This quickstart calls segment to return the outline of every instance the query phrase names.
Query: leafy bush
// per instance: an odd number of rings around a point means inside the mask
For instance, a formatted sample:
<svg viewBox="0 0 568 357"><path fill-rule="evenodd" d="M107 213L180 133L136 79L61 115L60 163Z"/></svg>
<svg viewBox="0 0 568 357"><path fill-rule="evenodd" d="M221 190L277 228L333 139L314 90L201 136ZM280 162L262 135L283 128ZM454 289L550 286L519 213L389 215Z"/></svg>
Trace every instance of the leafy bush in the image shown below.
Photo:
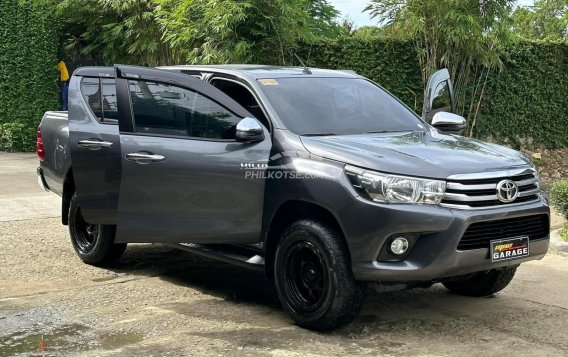
<svg viewBox="0 0 568 357"><path fill-rule="evenodd" d="M568 180L562 180L554 183L551 188L549 194L551 201L558 211L562 214L568 219Z"/></svg>
<svg viewBox="0 0 568 357"><path fill-rule="evenodd" d="M32 150L35 148L36 140L36 130L35 126L31 126L23 123L4 123L0 125L0 150L10 151L15 149L22 150Z"/></svg>
<svg viewBox="0 0 568 357"><path fill-rule="evenodd" d="M52 9L42 2L34 0L0 0L0 150L33 150L35 139L35 131L44 111L58 109L58 89L56 83L58 74L56 69L59 34L57 27L58 22L54 17Z"/></svg>
<svg viewBox="0 0 568 357"><path fill-rule="evenodd" d="M560 234L563 239L568 242L568 225L565 225L565 228L561 229Z"/></svg>

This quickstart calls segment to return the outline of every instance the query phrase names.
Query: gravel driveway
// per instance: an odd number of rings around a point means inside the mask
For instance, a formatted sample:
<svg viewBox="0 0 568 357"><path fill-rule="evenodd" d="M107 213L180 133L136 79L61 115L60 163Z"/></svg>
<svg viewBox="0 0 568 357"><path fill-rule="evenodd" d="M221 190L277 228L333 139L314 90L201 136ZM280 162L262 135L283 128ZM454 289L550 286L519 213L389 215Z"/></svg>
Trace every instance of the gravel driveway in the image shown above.
<svg viewBox="0 0 568 357"><path fill-rule="evenodd" d="M433 356L568 356L568 257L551 253L541 260L521 266L513 283L501 293L489 298L469 298L450 295L439 283L430 288L379 294L370 289L361 316L351 325L331 333L316 333L296 327L279 305L273 284L258 273L212 261L160 245L130 245L120 263L110 269L99 269L81 263L72 250L66 227L59 224L59 198L38 188L35 177L36 158L32 155L0 153L0 356L49 356L72 355L99 356L334 356L338 355ZM45 352L37 351L42 335L46 345Z"/></svg>

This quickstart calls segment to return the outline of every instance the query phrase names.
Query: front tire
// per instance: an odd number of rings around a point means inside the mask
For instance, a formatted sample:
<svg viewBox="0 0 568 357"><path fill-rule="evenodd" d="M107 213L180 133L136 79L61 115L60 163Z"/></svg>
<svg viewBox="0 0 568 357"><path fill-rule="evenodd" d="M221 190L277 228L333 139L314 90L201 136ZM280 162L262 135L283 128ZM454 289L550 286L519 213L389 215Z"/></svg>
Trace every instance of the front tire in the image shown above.
<svg viewBox="0 0 568 357"><path fill-rule="evenodd" d="M114 243L116 228L115 226L98 224L91 224L86 222L83 217L81 212L76 193L72 197L70 204L68 220L69 230L72 244L75 251L82 261L88 264L98 266L105 266L115 261L121 257L125 250L127 245L123 243L119 244Z"/></svg>
<svg viewBox="0 0 568 357"><path fill-rule="evenodd" d="M353 276L349 253L347 247L342 238L336 231L319 222L310 220L300 220L289 226L281 237L275 259L275 278L278 295L282 304L299 326L314 330L322 331L335 329L352 321L359 313L363 300L365 284L356 281Z"/></svg>
<svg viewBox="0 0 568 357"><path fill-rule="evenodd" d="M475 274L467 278L451 281L443 282L444 286L453 293L466 296L479 297L488 296L503 290L512 280L516 272L516 267L511 268L506 268L498 270L492 270L485 272Z"/></svg>

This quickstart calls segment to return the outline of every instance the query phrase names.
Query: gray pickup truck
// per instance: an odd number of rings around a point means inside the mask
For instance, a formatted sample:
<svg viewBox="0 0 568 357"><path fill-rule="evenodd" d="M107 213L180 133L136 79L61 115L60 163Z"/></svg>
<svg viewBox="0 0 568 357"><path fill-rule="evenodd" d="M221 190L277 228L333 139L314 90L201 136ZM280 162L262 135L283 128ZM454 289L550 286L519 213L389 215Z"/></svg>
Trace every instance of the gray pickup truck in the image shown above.
<svg viewBox="0 0 568 357"><path fill-rule="evenodd" d="M439 282L456 294L484 297L506 288L521 263L544 257L549 246L549 206L539 186L538 173L528 157L509 148L462 137L465 120L454 113L454 95L447 69L438 71L428 80L422 118L378 85L350 71L244 65L167 67L158 69L118 65L114 67L88 67L77 69L70 81L69 112L46 112L38 130L37 151L41 163L37 171L40 186L62 196L62 223L68 225L74 250L85 263L101 266L119 258L129 243L162 243L219 260L265 271L274 281L282 305L300 326L317 330L329 330L350 322L360 310L366 283L373 282L379 291L429 286Z"/></svg>

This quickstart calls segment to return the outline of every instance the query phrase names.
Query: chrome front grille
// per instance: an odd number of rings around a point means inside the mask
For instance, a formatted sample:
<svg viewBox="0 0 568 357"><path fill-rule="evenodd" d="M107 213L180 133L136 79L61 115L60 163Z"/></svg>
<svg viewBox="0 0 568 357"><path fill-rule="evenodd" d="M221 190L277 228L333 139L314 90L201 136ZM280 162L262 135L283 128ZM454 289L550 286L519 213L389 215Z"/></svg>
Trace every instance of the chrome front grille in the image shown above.
<svg viewBox="0 0 568 357"><path fill-rule="evenodd" d="M441 206L464 209L477 209L495 207L529 202L538 200L541 191L539 186L538 179L534 170L528 169L516 170L477 174L457 175L449 177L447 183L446 190L441 203ZM497 186L499 182L507 179L514 181L518 187L519 194L515 200L507 203L500 201L497 195Z"/></svg>

